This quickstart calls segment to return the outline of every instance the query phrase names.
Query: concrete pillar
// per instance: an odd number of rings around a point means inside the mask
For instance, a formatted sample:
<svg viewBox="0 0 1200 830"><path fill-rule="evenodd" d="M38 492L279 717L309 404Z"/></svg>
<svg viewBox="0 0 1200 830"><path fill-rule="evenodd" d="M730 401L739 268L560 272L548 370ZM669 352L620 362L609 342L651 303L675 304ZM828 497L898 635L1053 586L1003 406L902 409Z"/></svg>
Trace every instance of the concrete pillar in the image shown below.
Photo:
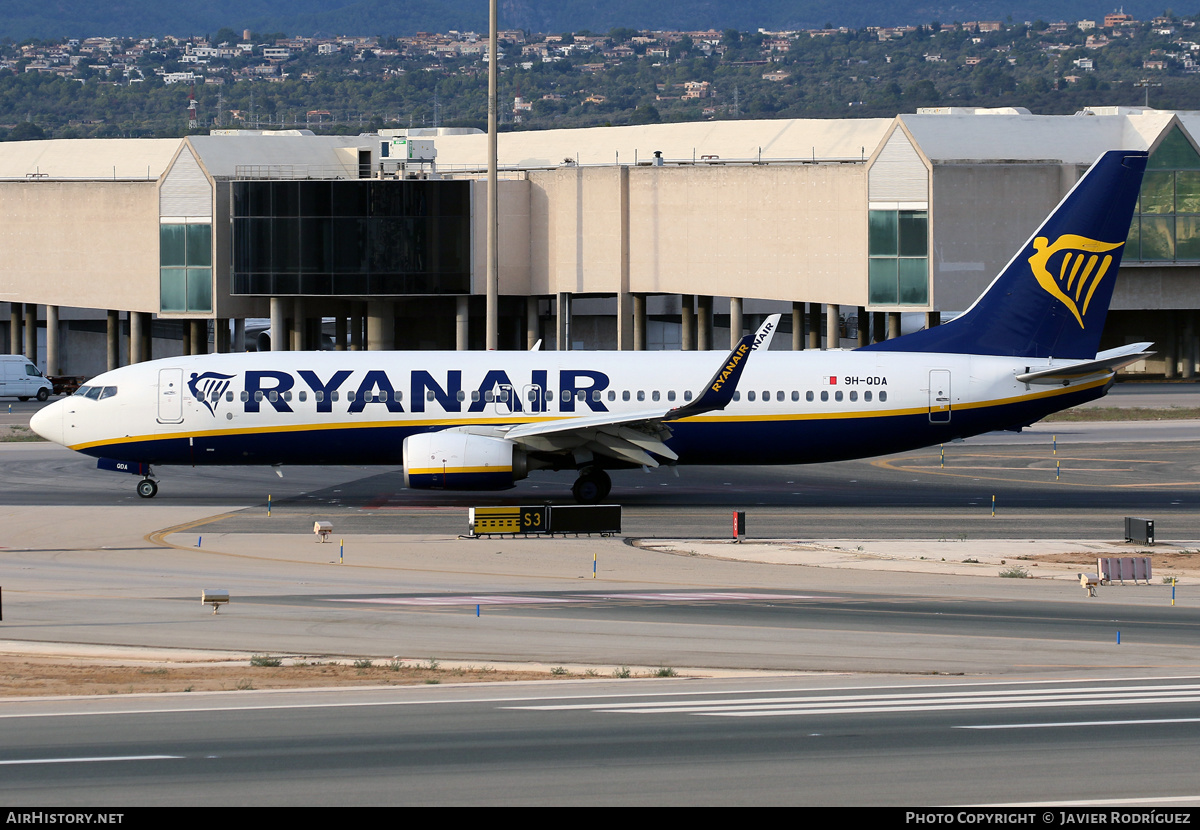
<svg viewBox="0 0 1200 830"><path fill-rule="evenodd" d="M24 306L24 353L27 358L36 365L38 360L37 333L37 304L27 303Z"/></svg>
<svg viewBox="0 0 1200 830"><path fill-rule="evenodd" d="M152 314L148 312L138 312L142 321L141 326L141 352L143 356L143 360L148 361L153 359L153 343Z"/></svg>
<svg viewBox="0 0 1200 830"><path fill-rule="evenodd" d="M394 350L395 336L395 325L394 310L391 301L385 300L370 300L367 304L368 308L367 321L367 349L373 351Z"/></svg>
<svg viewBox="0 0 1200 830"><path fill-rule="evenodd" d="M690 351L696 349L696 330L695 295L681 295L681 350Z"/></svg>
<svg viewBox="0 0 1200 830"><path fill-rule="evenodd" d="M864 307L858 306L856 311L857 319L857 347L867 346L870 342L869 336L870 318Z"/></svg>
<svg viewBox="0 0 1200 830"><path fill-rule="evenodd" d="M181 352L183 356L191 356L193 352L192 323L194 322L190 320L184 320L180 322L182 326L181 347Z"/></svg>
<svg viewBox="0 0 1200 830"><path fill-rule="evenodd" d="M873 323L872 328L872 343L878 343L886 339L885 331L886 327L884 312L872 312Z"/></svg>
<svg viewBox="0 0 1200 830"><path fill-rule="evenodd" d="M55 305L46 305L46 375L61 375L59 308Z"/></svg>
<svg viewBox="0 0 1200 830"><path fill-rule="evenodd" d="M699 350L706 351L712 349L713 309L713 297L706 295L697 295L697 344Z"/></svg>
<svg viewBox="0 0 1200 830"><path fill-rule="evenodd" d="M230 321L226 318L216 318L214 321L214 326L213 347L214 353L226 354L231 352L231 344Z"/></svg>
<svg viewBox="0 0 1200 830"><path fill-rule="evenodd" d="M556 312L556 350L571 350L571 328L570 324L571 312L571 294L560 291L557 295Z"/></svg>
<svg viewBox="0 0 1200 830"><path fill-rule="evenodd" d="M291 299L291 324L289 334L289 348L293 351L302 351L307 347L304 341L305 329L305 304L303 298L296 297Z"/></svg>
<svg viewBox="0 0 1200 830"><path fill-rule="evenodd" d="M22 303L10 303L9 350L10 354L18 355L22 353L23 342L22 339L22 323L23 307Z"/></svg>
<svg viewBox="0 0 1200 830"><path fill-rule="evenodd" d="M805 331L805 304L802 302L792 302L792 350L799 351L804 349L805 339L804 335Z"/></svg>
<svg viewBox="0 0 1200 830"><path fill-rule="evenodd" d="M120 367L120 313L116 310L108 310L106 325L106 365L108 372Z"/></svg>
<svg viewBox="0 0 1200 830"><path fill-rule="evenodd" d="M901 312L887 312L888 328L888 339L893 339L901 336L902 330Z"/></svg>
<svg viewBox="0 0 1200 830"><path fill-rule="evenodd" d="M192 340L191 351L193 355L203 355L208 353L208 326L206 320L192 320L191 335Z"/></svg>
<svg viewBox="0 0 1200 830"><path fill-rule="evenodd" d="M290 341L287 324L287 306L289 302L286 298L272 297L270 301L270 331L271 351L285 351L289 349Z"/></svg>
<svg viewBox="0 0 1200 830"><path fill-rule="evenodd" d="M636 352L646 350L647 340L647 325L646 294L633 294L633 333L634 339L633 348Z"/></svg>
<svg viewBox="0 0 1200 830"><path fill-rule="evenodd" d="M820 303L809 303L808 346L809 349L817 350L821 348L822 317L821 310L822 308Z"/></svg>
<svg viewBox="0 0 1200 830"><path fill-rule="evenodd" d="M836 304L828 304L826 308L826 348L831 349L835 349L840 348L840 306Z"/></svg>
<svg viewBox="0 0 1200 830"><path fill-rule="evenodd" d="M530 296L526 298L526 320L525 324L526 342L525 348L530 351L541 338L540 333L540 321L538 312L539 300L536 296Z"/></svg>
<svg viewBox="0 0 1200 830"><path fill-rule="evenodd" d="M925 329L931 329L941 324L941 318L940 311L931 311L925 313Z"/></svg>
<svg viewBox="0 0 1200 830"><path fill-rule="evenodd" d="M1183 363L1182 368L1182 378L1188 380L1195 378L1196 360L1196 337L1195 314L1190 311L1184 311L1183 339L1182 350Z"/></svg>
<svg viewBox="0 0 1200 830"><path fill-rule="evenodd" d="M364 347L364 326L365 308L366 304L362 302L354 302L353 306L355 310L350 319L350 351L361 351Z"/></svg>
<svg viewBox="0 0 1200 830"><path fill-rule="evenodd" d="M131 311L129 317L130 334L129 339L129 364L138 363L145 361L144 350L144 338L142 329L145 322L142 313Z"/></svg>
<svg viewBox="0 0 1200 830"><path fill-rule="evenodd" d="M243 353L246 349L246 327L244 318L234 318L233 324L231 351L235 353Z"/></svg>
<svg viewBox="0 0 1200 830"><path fill-rule="evenodd" d="M635 335L634 337L635 324L634 299L632 294L628 292L620 292L616 294L617 306L617 349L625 351L634 349Z"/></svg>
<svg viewBox="0 0 1200 830"><path fill-rule="evenodd" d="M456 349L460 351L469 350L469 296L464 295L456 298L456 318L455 322L456 344Z"/></svg>
<svg viewBox="0 0 1200 830"><path fill-rule="evenodd" d="M729 314L730 318L730 349L735 348L743 335L744 322L743 317L743 299L731 297Z"/></svg>
<svg viewBox="0 0 1200 830"><path fill-rule="evenodd" d="M335 333L334 338L335 342L334 351L345 351L348 347L347 341L348 335L348 322L345 314L338 314L335 320Z"/></svg>

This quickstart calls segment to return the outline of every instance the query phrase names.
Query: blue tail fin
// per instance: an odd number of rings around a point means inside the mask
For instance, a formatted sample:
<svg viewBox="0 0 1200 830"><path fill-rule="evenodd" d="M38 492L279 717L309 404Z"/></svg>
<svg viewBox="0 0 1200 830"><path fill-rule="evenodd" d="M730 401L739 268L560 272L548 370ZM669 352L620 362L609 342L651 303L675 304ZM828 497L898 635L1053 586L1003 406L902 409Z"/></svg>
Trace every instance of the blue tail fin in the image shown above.
<svg viewBox="0 0 1200 830"><path fill-rule="evenodd" d="M1109 151L1098 159L975 303L964 314L943 325L869 346L865 350L979 354L1030 357L1095 358L1148 155L1139 151Z"/></svg>

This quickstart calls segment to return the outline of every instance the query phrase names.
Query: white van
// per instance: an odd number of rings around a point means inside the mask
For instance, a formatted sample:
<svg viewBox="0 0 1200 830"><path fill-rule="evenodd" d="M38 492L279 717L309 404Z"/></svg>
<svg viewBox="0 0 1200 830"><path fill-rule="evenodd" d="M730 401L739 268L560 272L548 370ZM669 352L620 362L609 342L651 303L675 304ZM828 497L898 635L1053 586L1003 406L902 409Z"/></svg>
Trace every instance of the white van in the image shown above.
<svg viewBox="0 0 1200 830"><path fill-rule="evenodd" d="M34 364L22 355L0 355L0 397L16 397L23 402L34 396L40 401L45 401L53 391L52 383L45 378Z"/></svg>

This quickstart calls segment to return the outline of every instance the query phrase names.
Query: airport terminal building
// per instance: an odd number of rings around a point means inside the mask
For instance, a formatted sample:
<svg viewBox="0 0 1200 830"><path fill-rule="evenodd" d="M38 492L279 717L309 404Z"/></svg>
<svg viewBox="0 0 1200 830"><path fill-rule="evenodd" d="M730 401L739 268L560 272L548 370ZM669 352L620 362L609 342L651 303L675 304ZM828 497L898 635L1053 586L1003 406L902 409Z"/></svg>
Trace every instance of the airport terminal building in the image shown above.
<svg viewBox="0 0 1200 830"><path fill-rule="evenodd" d="M884 119L731 121L508 133L500 135L499 306L501 349L525 349L542 339L548 348L723 349L766 314L783 310L786 323L773 348L840 348L895 336L916 319L929 326L968 307L1091 163L1106 149L1149 149L1150 159L1115 290L1103 347L1153 340L1160 354L1125 371L1192 378L1200 353L1200 113L1104 107L1070 116L1035 116L1022 111L936 110ZM485 314L486 136L475 131L429 130L341 137L238 131L179 139L88 139L0 143L0 301L10 305L2 347L31 357L50 374L91 375L149 357L247 348L462 349L483 347ZM270 319L267 332L246 331L247 318Z"/></svg>

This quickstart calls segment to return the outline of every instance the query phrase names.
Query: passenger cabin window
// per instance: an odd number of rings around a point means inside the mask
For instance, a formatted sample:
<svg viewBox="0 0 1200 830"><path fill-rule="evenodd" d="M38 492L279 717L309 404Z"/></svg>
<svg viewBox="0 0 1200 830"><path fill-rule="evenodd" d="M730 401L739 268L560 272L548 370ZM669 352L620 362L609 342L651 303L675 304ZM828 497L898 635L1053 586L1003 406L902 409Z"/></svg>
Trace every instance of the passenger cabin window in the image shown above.
<svg viewBox="0 0 1200 830"><path fill-rule="evenodd" d="M741 395L740 391L735 391L733 394L733 400L736 401L740 401L741 397Z"/></svg>
<svg viewBox="0 0 1200 830"><path fill-rule="evenodd" d="M749 391L747 394L747 399L752 402L756 400L756 393L753 391Z"/></svg>
<svg viewBox="0 0 1200 830"><path fill-rule="evenodd" d="M637 390L637 401L645 401L645 392L642 390Z"/></svg>
<svg viewBox="0 0 1200 830"><path fill-rule="evenodd" d="M654 390L652 393L652 401L660 401L660 394L659 390Z"/></svg>
<svg viewBox="0 0 1200 830"><path fill-rule="evenodd" d="M811 391L806 391L805 398L807 402L813 402L814 398L814 393Z"/></svg>
<svg viewBox="0 0 1200 830"><path fill-rule="evenodd" d="M693 393L689 390L684 390L683 397L685 401L691 401L693 397Z"/></svg>
<svg viewBox="0 0 1200 830"><path fill-rule="evenodd" d="M667 393L667 401L676 401L676 394L674 390L669 390Z"/></svg>
<svg viewBox="0 0 1200 830"><path fill-rule="evenodd" d="M631 399L630 390L622 390L622 401L628 401Z"/></svg>
<svg viewBox="0 0 1200 830"><path fill-rule="evenodd" d="M887 395L886 391L879 391L879 398L880 402L887 402Z"/></svg>
<svg viewBox="0 0 1200 830"><path fill-rule="evenodd" d="M851 402L857 401L858 395L857 391L851 391L849 394L849 398Z"/></svg>
<svg viewBox="0 0 1200 830"><path fill-rule="evenodd" d="M868 390L864 392L864 401L868 402L872 402L872 392Z"/></svg>
<svg viewBox="0 0 1200 830"><path fill-rule="evenodd" d="M826 402L829 400L829 396L828 391L821 391L820 398L822 402Z"/></svg>

